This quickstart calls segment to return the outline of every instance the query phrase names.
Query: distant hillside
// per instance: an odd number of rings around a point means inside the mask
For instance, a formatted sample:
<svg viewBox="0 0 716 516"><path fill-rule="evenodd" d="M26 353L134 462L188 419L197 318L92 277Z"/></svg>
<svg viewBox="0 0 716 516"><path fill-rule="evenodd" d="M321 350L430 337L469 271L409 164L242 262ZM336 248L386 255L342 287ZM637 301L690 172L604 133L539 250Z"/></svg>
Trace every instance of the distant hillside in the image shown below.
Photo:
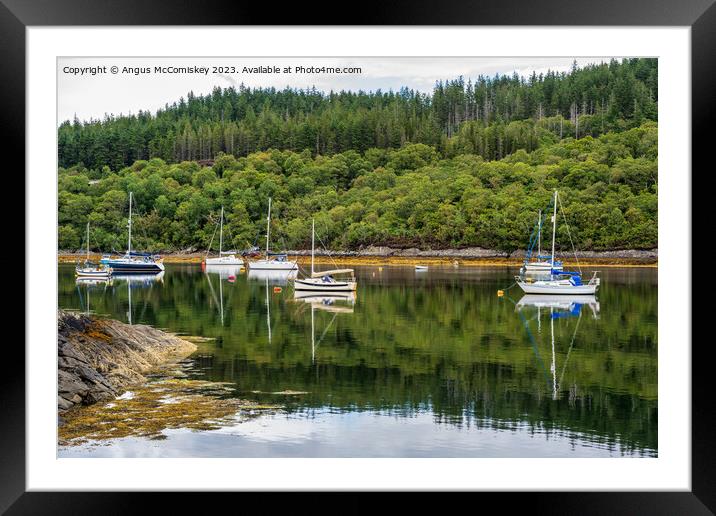
<svg viewBox="0 0 716 516"><path fill-rule="evenodd" d="M91 248L102 251L121 250L126 247L128 191L134 192L133 247L155 251L207 248L212 240L217 249L216 225L221 207L225 206L224 245L239 248L263 241L268 197L272 197L272 242L275 249L305 249L310 246L311 218L315 217L320 243L330 249L347 250L372 245L441 249L467 247L481 247L509 252L526 247L539 210L547 208L554 188L559 189L575 243L581 250L646 249L658 248L658 127L653 121L628 130L546 144L529 153L519 149L501 160L488 161L470 152L445 157L435 147L423 144L408 144L399 149L372 148L362 153L351 150L329 156L313 156L310 151L271 150L238 157L220 154L209 168L194 161L171 164L160 159L140 160L114 173L107 168L98 172L78 166L59 170L59 245L62 250L84 248L85 224L91 222ZM571 249L563 220L560 215L558 246L563 249Z"/></svg>
<svg viewBox="0 0 716 516"><path fill-rule="evenodd" d="M84 122L67 120L58 128L59 164L65 168L80 164L99 175L104 166L115 172L140 160L159 158L168 163L213 159L223 153L239 157L270 149L308 151L313 155L331 155L351 150L363 153L369 149L397 149L408 143L421 143L433 146L441 156L447 158L462 154L477 154L488 160L499 160L521 149L530 152L568 137L598 136L611 131L623 131L649 120L657 121L657 59L627 59L578 69L576 65L570 73L548 73L544 75L461 78L437 83L430 96L404 88L397 92L326 92L286 89L217 88L208 96L188 95L154 114L147 112Z"/></svg>

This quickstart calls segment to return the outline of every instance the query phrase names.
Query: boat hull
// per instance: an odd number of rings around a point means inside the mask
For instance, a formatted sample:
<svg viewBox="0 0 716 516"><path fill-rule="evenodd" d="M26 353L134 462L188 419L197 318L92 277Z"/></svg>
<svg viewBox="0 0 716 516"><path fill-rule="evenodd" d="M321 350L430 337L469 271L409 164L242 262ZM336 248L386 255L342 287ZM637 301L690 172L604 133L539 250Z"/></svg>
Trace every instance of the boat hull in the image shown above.
<svg viewBox="0 0 716 516"><path fill-rule="evenodd" d="M534 283L522 282L517 282L521 289L527 294L562 295L595 295L598 285L596 284L573 285L568 282L552 281L539 281Z"/></svg>
<svg viewBox="0 0 716 516"><path fill-rule="evenodd" d="M274 260L255 260L257 261L248 262L249 269L258 270L272 270L285 271L298 270L297 262L293 261L284 261L282 262Z"/></svg>
<svg viewBox="0 0 716 516"><path fill-rule="evenodd" d="M225 265L230 266L240 266L244 264L243 260L234 256L225 256L227 257L222 257L206 258L205 261L206 265L219 266Z"/></svg>
<svg viewBox="0 0 716 516"><path fill-rule="evenodd" d="M294 290L299 291L334 292L351 292L356 290L357 286L357 282L347 281L324 282L320 279L305 279L301 280L297 279L294 282Z"/></svg>
<svg viewBox="0 0 716 516"><path fill-rule="evenodd" d="M163 263L157 262L124 261L115 260L103 260L100 262L111 268L115 273L128 274L138 274L157 273L165 270Z"/></svg>
<svg viewBox="0 0 716 516"><path fill-rule="evenodd" d="M111 272L102 270L101 271L93 270L76 270L76 276L80 278L99 279L106 279L111 276Z"/></svg>

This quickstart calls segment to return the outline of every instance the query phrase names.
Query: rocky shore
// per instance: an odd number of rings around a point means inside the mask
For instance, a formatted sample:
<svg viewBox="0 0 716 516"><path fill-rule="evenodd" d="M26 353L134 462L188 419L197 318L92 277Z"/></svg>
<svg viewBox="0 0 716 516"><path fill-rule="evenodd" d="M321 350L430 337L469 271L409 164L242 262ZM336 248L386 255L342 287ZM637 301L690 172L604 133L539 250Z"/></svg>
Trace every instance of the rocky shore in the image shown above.
<svg viewBox="0 0 716 516"><path fill-rule="evenodd" d="M400 262L416 259L428 259L443 261L463 260L477 265L501 263L507 265L520 265L525 255L524 249L510 253L477 247L458 249L435 249L423 250L416 248L394 248L382 246L367 246L357 250L347 251L332 251L316 250L315 255L320 258L329 257L345 263L360 263L366 260L375 259ZM577 251L576 258L586 264L649 265L658 263L658 249L645 250ZM205 253L192 250L162 254L165 263L199 263L204 259ZM78 254L59 251L59 262L74 262L80 259ZM287 255L309 258L311 250L288 250ZM568 263L574 262L574 254L559 255ZM82 254L81 259L86 255Z"/></svg>
<svg viewBox="0 0 716 516"><path fill-rule="evenodd" d="M197 349L194 344L178 337L145 325L130 325L115 321L58 310L58 410L60 414L79 404L86 405L114 398L122 394L126 387L146 381L143 373L166 362L183 358Z"/></svg>
<svg viewBox="0 0 716 516"><path fill-rule="evenodd" d="M502 259L523 261L526 253L523 249L510 253L476 247L457 249L431 250L423 250L416 248L410 248L402 249L386 247L369 246L355 251L334 251L328 252L316 250L316 256L351 257L397 257L412 258L416 257L425 258ZM602 251L576 251L576 257L580 259L595 260L630 260L648 262L654 262L658 260L658 249L650 250L624 250ZM286 251L288 255L310 256L311 250ZM574 254L565 255L565 259L573 258Z"/></svg>

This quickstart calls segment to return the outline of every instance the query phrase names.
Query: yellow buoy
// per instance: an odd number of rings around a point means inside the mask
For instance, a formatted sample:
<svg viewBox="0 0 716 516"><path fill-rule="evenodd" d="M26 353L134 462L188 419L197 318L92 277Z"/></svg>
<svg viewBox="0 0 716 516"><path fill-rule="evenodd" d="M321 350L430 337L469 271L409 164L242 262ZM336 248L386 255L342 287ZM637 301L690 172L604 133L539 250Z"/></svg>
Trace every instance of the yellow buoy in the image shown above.
<svg viewBox="0 0 716 516"><path fill-rule="evenodd" d="M502 290L498 290L497 293L498 297L500 297L504 296L504 291Z"/></svg>

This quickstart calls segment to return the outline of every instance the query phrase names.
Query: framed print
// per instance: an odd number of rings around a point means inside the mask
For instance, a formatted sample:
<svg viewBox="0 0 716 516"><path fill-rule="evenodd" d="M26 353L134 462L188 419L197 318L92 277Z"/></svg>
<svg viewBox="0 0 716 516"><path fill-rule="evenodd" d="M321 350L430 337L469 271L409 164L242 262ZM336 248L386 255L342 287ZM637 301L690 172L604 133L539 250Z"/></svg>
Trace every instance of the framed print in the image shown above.
<svg viewBox="0 0 716 516"><path fill-rule="evenodd" d="M292 26L256 26L258 10L216 3L164 10L158 5L88 7L72 2L5 2L2 8L7 149L26 148L25 350L13 349L26 374L8 377L1 507L17 514L39 510L95 512L130 495L107 491L530 491L526 504L549 495L549 505L566 511L704 513L714 510L707 347L692 346L692 292L691 171L707 151L712 133L716 8L709 2L611 5L540 2L515 10L448 3L431 11L419 6L356 16L361 26L322 25L283 10L270 20Z"/></svg>

